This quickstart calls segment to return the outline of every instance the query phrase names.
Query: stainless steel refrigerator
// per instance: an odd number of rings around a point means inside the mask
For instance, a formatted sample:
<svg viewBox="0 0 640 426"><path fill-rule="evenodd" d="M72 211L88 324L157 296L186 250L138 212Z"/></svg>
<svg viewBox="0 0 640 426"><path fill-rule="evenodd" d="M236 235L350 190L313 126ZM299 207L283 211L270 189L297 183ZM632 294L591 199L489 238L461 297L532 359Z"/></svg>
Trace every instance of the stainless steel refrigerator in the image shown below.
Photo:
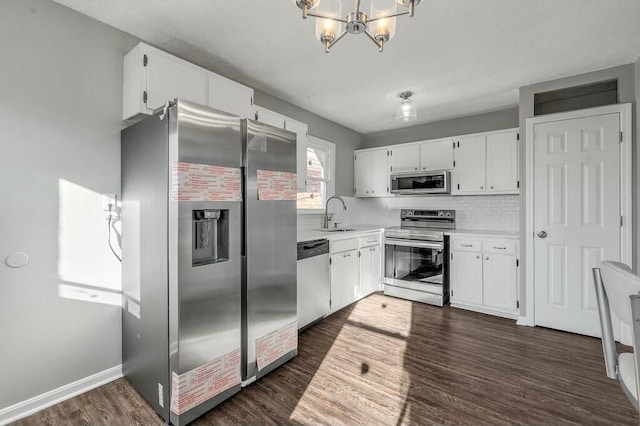
<svg viewBox="0 0 640 426"><path fill-rule="evenodd" d="M189 423L240 390L243 378L263 375L297 353L290 343L278 346L278 338L286 337L286 321L296 317L295 276L296 202L280 200L290 186L291 172L295 173L295 142L291 133L241 119L235 116L179 99L164 110L122 131L122 268L124 304L122 316L123 372L127 379L166 421L178 426ZM245 375L256 362L256 339L260 345L259 355L269 349L271 358L261 355L261 369L253 376ZM272 355L282 353L274 362Z"/></svg>

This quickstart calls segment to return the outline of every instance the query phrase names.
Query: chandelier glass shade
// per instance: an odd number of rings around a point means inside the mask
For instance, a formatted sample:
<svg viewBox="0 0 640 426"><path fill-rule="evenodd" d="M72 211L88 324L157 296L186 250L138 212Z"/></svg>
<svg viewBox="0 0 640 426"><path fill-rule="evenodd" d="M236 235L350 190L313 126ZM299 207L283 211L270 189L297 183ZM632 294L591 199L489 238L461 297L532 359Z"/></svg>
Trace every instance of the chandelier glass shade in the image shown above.
<svg viewBox="0 0 640 426"><path fill-rule="evenodd" d="M316 18L316 38L324 45L326 53L347 34L359 34L364 33L378 48L381 53L385 44L394 37L396 30L396 18L403 15L414 16L414 7L419 4L421 0L292 0L302 11L302 16L304 20L310 16Z"/></svg>
<svg viewBox="0 0 640 426"><path fill-rule="evenodd" d="M411 103L411 97L413 93L409 91L403 92L398 95L402 100L399 107L396 111L396 120L402 122L406 122L413 121L417 119L417 109L415 105Z"/></svg>

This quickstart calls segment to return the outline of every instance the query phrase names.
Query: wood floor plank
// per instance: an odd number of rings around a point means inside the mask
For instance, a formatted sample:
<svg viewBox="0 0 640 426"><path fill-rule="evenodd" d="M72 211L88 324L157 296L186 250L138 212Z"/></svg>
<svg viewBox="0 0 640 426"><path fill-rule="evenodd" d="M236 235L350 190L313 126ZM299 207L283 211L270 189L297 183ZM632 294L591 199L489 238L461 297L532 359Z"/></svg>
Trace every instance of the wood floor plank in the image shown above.
<svg viewBox="0 0 640 426"><path fill-rule="evenodd" d="M516 326L513 321L448 307L440 308L375 294L335 314L300 335L298 356L195 421L194 425L499 425L574 425L579 424L638 425L638 415L616 381L606 378L600 340L547 329ZM17 422L18 425L99 425L104 424L163 425L161 420L126 380L121 379Z"/></svg>

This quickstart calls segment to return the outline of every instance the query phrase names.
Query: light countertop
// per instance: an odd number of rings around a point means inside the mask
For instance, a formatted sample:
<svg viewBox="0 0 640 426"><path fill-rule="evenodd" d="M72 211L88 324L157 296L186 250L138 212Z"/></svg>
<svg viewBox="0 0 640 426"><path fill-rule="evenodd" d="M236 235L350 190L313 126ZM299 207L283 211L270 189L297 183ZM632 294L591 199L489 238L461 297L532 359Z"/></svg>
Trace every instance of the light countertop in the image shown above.
<svg viewBox="0 0 640 426"><path fill-rule="evenodd" d="M352 226L346 226L345 228L353 230L348 232L328 232L320 230L302 230L298 231L297 238L297 242L320 239L339 240L357 237L367 233L384 231L384 226L376 225L356 225Z"/></svg>
<svg viewBox="0 0 640 426"><path fill-rule="evenodd" d="M515 239L519 239L519 232L505 231L479 230L456 229L454 230L446 230L444 235L455 236L482 237L498 238Z"/></svg>

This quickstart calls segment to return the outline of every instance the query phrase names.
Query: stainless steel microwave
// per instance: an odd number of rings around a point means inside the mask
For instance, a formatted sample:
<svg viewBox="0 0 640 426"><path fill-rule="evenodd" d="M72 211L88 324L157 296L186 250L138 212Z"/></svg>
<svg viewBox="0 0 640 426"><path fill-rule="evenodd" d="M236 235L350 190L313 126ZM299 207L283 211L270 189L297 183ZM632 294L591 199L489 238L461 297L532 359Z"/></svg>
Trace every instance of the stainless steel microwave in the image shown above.
<svg viewBox="0 0 640 426"><path fill-rule="evenodd" d="M451 189L450 184L450 171L430 171L432 172L415 173L399 174L391 175L390 180L391 193L408 195L431 194L450 194Z"/></svg>

